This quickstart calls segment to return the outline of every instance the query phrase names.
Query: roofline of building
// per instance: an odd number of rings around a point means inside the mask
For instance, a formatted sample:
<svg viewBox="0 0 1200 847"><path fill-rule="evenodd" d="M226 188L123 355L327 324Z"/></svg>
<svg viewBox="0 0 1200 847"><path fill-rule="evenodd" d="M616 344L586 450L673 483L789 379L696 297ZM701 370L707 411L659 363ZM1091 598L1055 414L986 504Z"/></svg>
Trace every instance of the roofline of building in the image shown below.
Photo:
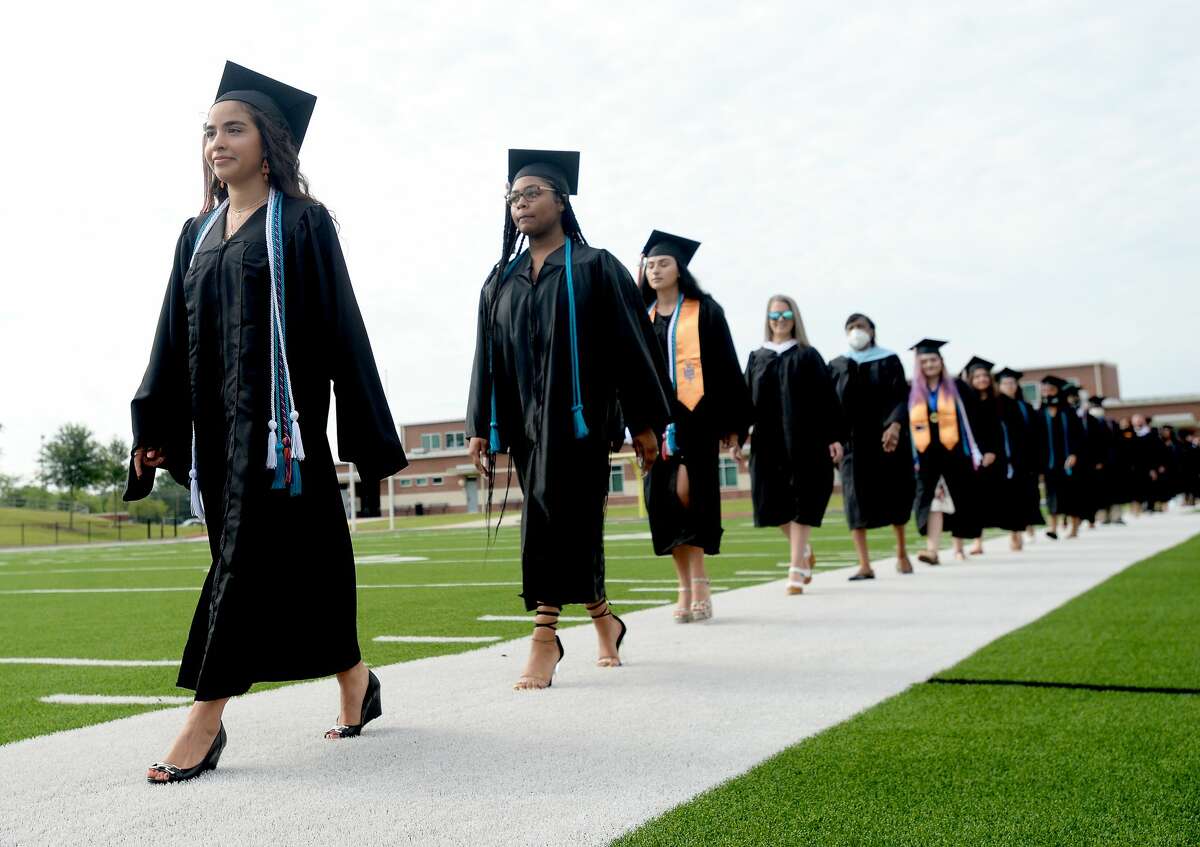
<svg viewBox="0 0 1200 847"><path fill-rule="evenodd" d="M1112 407L1117 408L1126 406L1176 404L1200 403L1200 394L1190 394L1186 395L1172 395L1135 398L1128 398L1114 399L1111 404Z"/></svg>
<svg viewBox="0 0 1200 847"><path fill-rule="evenodd" d="M1057 364L1049 366L1030 366L1026 368L1009 366L1014 370L1022 371L1023 373L1027 370L1032 371L1047 371L1052 372L1059 369L1080 368L1090 368L1098 365L1106 367L1118 368L1115 363L1100 360L1096 361L1076 363L1072 364Z"/></svg>

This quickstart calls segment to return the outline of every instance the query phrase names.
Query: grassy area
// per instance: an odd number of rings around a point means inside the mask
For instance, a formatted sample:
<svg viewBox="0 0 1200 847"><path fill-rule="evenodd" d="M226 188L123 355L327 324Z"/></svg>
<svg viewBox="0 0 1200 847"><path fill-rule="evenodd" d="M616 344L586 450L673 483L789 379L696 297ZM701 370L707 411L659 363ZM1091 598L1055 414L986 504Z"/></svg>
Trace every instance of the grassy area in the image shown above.
<svg viewBox="0 0 1200 847"><path fill-rule="evenodd" d="M922 684L790 749L615 842L622 847L657 845L1041 845L1082 844L1179 845L1200 843L1200 696L1104 692L1008 686ZM1039 620L996 641L938 676L956 678L1200 688L1200 536L1136 565Z"/></svg>
<svg viewBox="0 0 1200 847"><path fill-rule="evenodd" d="M73 518L67 512L4 507L0 509L0 547L36 546L147 540L147 527L143 524L126 524L120 527L110 519L94 515L76 513ZM150 537L154 539L175 537L175 527L155 524L150 526ZM179 527L179 537L190 537L204 534L201 526Z"/></svg>
<svg viewBox="0 0 1200 847"><path fill-rule="evenodd" d="M179 658L208 563L207 544L130 545L87 549L47 549L0 554L0 657L37 657L162 660ZM486 557L484 529L436 529L420 528L363 532L355 537L359 587L359 632L366 661L378 665L471 649L463 645L376 643L377 635L493 635L509 638L527 634L528 622L478 622L483 614L521 614L518 528L508 525ZM0 743L147 711L147 707L50 705L37 699L51 694L176 695L174 667L60 667L0 663ZM647 600L657 595L630 591L632 580L660 580L642 585L670 587L675 582L670 561L653 556L644 523L636 520L636 506L614 508L609 527L615 538L607 542L609 593L614 600ZM720 588L734 588L786 575L775 563L787 558L786 544L778 531L753 529L750 518L729 508L722 556L710 558L710 571ZM841 566L855 560L841 515L831 515L815 536L815 551L824 566ZM879 555L891 549L891 530L872 534ZM135 592L78 593L87 588L141 589ZM386 561L397 556L420 557L414 562ZM423 518L405 518L397 526L408 527ZM74 593L13 593L65 589ZM657 596L672 603L675 595L668 590ZM454 583L453 587L427 588L429 583ZM462 521L466 515L428 516ZM767 572L763 574L737 574L738 570Z"/></svg>

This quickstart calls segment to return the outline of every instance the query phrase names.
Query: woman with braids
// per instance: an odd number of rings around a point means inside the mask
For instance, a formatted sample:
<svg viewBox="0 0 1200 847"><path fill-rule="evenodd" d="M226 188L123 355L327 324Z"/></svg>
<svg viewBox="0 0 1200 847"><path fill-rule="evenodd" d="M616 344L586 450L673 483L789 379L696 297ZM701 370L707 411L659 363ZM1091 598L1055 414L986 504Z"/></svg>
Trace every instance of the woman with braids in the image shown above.
<svg viewBox="0 0 1200 847"><path fill-rule="evenodd" d="M673 384L672 420L664 434L662 458L643 479L655 554L672 556L679 581L679 601L673 619L680 624L712 618L710 582L705 569L704 556L719 554L722 534L719 469L720 444L732 447L746 439L750 413L748 393L723 310L712 297L703 292L688 267L700 243L655 230L644 247L638 283Z"/></svg>
<svg viewBox="0 0 1200 847"><path fill-rule="evenodd" d="M187 780L216 767L226 739L222 716L229 698L246 692L254 683L337 675L341 690L338 717L325 738L351 738L382 711L379 682L361 660L356 628L355 564L326 428L331 380L336 390L339 456L356 464L365 484L371 485L406 465L329 211L312 198L298 166L298 154L316 98L229 62L204 129L205 201L201 215L183 225L148 367L132 404L133 452L125 501L141 499L152 491L157 467L191 488L193 513L207 522L212 560L196 609L179 670L178 685L195 691L195 703L165 760L150 767L146 777L152 784Z"/></svg>
<svg viewBox="0 0 1200 847"><path fill-rule="evenodd" d="M955 557L964 560L963 539L978 537L975 469L995 461L995 454L984 455L976 443L962 398L971 389L947 373L940 349L946 341L923 339L911 348L916 351L914 374L908 402L910 435L912 440L916 482L914 508L920 533L926 537L926 550L918 554L918 559L930 565L939 565L940 536L944 528L950 528L954 537Z"/></svg>
<svg viewBox="0 0 1200 847"><path fill-rule="evenodd" d="M668 383L651 326L629 273L609 252L587 245L568 198L577 192L578 152L510 150L501 258L485 282L480 299L476 348L467 413L469 451L478 470L488 481L489 512L493 498L496 454L507 451L524 495L521 526L523 583L521 595L527 611L536 611L528 661L514 689L548 689L564 650L554 630L564 605L584 603L595 622L601 667L617 667L626 626L609 611L605 587L603 524L610 474L609 451L628 425L638 457L648 470L659 455L657 433L664 432L670 412L665 387Z"/></svg>

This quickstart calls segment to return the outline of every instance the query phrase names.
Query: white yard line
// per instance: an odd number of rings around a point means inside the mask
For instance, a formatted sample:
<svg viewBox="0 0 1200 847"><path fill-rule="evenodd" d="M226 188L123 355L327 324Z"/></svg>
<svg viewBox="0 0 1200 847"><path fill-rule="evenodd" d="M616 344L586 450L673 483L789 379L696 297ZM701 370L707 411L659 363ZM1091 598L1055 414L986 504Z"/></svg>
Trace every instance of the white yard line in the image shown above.
<svg viewBox="0 0 1200 847"><path fill-rule="evenodd" d="M43 703L61 705L166 705L189 704L193 701L193 697L183 696L124 696L104 695L54 694L38 698Z"/></svg>
<svg viewBox="0 0 1200 847"><path fill-rule="evenodd" d="M778 580L726 593L717 598L714 620L677 626L668 607L631 613L622 669L595 668L597 645L591 626L561 630L566 655L552 690L516 694L510 689L525 663L527 635L477 650L378 668L385 714L353 742L326 742L320 737L338 709L337 683L329 679L263 691L234 700L225 714L229 741L218 771L192 783L165 789L144 784L145 767L162 756L183 720L183 709L166 710L0 746L0 843L150 843L168 834L173 841L214 843L599 845L777 753L925 679L1127 567L1200 531L1200 516L1167 514L1085 533L1077 541L1039 544L1022 554L1009 553L1006 539L989 540L985 556L901 576L886 562L876 563L877 581L848 583L853 567L819 573L803 595L787 596ZM487 616L480 619L530 622L531 616ZM249 797L254 814L233 814Z"/></svg>
<svg viewBox="0 0 1200 847"><path fill-rule="evenodd" d="M47 657L0 657L0 664L21 665L66 666L77 667L142 667L179 666L179 660L121 660Z"/></svg>
<svg viewBox="0 0 1200 847"><path fill-rule="evenodd" d="M503 636L414 636L392 635L375 636L372 641L384 643L450 644L489 643L503 640Z"/></svg>

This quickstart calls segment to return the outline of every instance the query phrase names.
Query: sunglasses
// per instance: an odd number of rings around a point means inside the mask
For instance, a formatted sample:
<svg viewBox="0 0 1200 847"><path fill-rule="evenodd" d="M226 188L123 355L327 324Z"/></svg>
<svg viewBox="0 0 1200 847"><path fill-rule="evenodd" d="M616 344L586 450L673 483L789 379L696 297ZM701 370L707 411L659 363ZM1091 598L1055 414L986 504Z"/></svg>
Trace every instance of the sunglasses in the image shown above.
<svg viewBox="0 0 1200 847"><path fill-rule="evenodd" d="M795 313L791 310L786 310L784 311L768 311L768 317L770 320L793 319Z"/></svg>

